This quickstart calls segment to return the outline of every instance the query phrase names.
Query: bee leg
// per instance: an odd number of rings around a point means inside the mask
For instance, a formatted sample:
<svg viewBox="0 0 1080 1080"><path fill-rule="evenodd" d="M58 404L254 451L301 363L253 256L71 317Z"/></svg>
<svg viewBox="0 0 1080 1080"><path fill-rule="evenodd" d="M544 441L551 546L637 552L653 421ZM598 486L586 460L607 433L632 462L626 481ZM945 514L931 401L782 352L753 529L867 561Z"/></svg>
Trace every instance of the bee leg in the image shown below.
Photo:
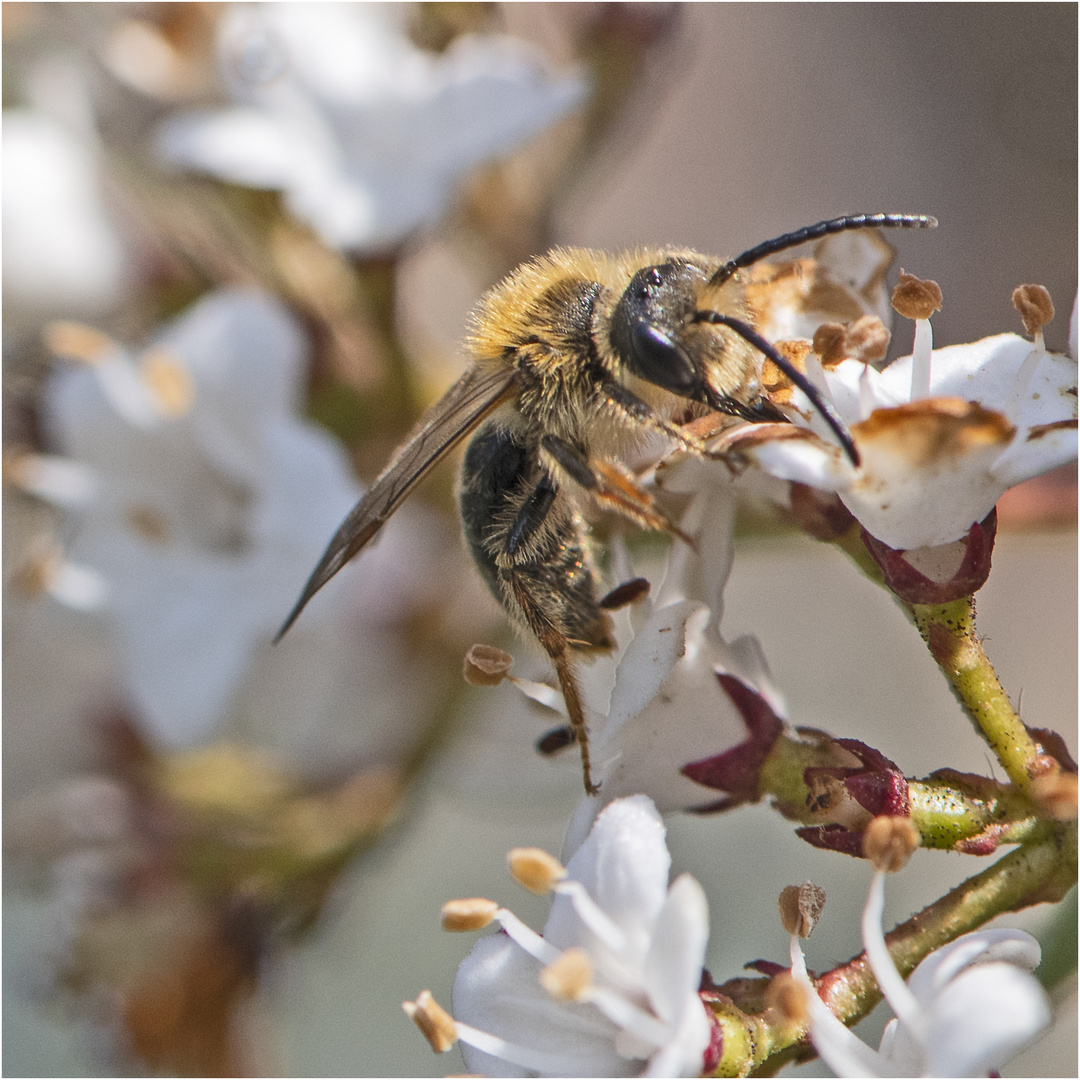
<svg viewBox="0 0 1080 1080"><path fill-rule="evenodd" d="M681 448L699 457L708 457L709 453L705 445L696 437L679 426L658 416L648 404L625 387L610 381L600 382L599 390L608 408L621 418L631 424L647 428L665 435L678 443Z"/></svg>
<svg viewBox="0 0 1080 1080"><path fill-rule="evenodd" d="M592 782L589 743L583 705L569 650L570 642L566 636L547 615L525 576L512 568L504 572L514 598L528 625L554 663L575 739L580 749L584 783L587 794L596 795L600 788Z"/></svg>
<svg viewBox="0 0 1080 1080"><path fill-rule="evenodd" d="M592 466L582 452L569 443L548 433L541 440L541 448L569 478L590 494L597 503L626 517L638 526L668 532L689 543L690 539L655 506L654 499L629 476L621 471L612 463L599 462Z"/></svg>

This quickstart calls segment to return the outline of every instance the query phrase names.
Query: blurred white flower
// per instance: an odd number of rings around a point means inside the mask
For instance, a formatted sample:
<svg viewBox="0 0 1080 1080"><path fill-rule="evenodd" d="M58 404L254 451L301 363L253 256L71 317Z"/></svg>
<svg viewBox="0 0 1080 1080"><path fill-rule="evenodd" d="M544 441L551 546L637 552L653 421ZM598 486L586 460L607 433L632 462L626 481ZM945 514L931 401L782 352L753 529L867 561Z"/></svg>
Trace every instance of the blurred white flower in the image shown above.
<svg viewBox="0 0 1080 1080"><path fill-rule="evenodd" d="M453 987L454 1027L468 1070L486 1075L613 1076L697 1076L704 1071L712 1039L712 1018L698 995L708 936L707 902L698 881L685 874L668 887L670 860L660 815L647 797L638 796L613 802L603 811L555 887L556 895L542 938L502 908L493 913L506 931L481 939L460 967Z"/></svg>
<svg viewBox="0 0 1080 1080"><path fill-rule="evenodd" d="M879 1076L966 1077L993 1075L1050 1023L1051 1014L1044 991L1031 973L1040 961L1040 946L1031 935L1015 929L990 929L964 935L928 955L905 982L893 964L882 930L884 872L876 872L861 923L867 958L879 986L896 1016L886 1028L876 1053L832 1014L809 982L797 936L792 938L792 973L807 991L811 1038L819 1054L836 1075L848 1077Z"/></svg>
<svg viewBox="0 0 1080 1080"><path fill-rule="evenodd" d="M80 464L83 469L25 468L24 487L68 509L76 526L68 551L72 563L92 570L104 584L104 606L113 623L127 683L140 717L165 745L188 745L206 735L222 718L249 665L256 646L269 641L333 530L359 495L342 450L327 433L298 418L306 345L295 319L274 300L254 291L228 288L205 297L167 326L148 349L135 354L95 331L69 324L54 325L48 335L53 351L81 362L57 369L45 391L42 409L47 436L55 449ZM79 482L63 491L65 474Z"/></svg>
<svg viewBox="0 0 1080 1080"><path fill-rule="evenodd" d="M86 315L109 307L119 301L126 279L126 250L105 211L93 147L55 119L33 110L13 109L3 112L3 188L2 193L3 243L3 288L5 301L33 310Z"/></svg>
<svg viewBox="0 0 1080 1080"><path fill-rule="evenodd" d="M937 547L963 539L974 524L984 520L1008 488L1077 458L1077 365L1075 357L1047 351L1039 333L1034 344L1014 334L1000 334L969 344L931 350L928 320L919 319L914 354L899 359L881 372L853 359L823 369L814 354L807 356L807 371L850 429L862 462L856 467L837 446L817 411L796 388L791 403L808 426L747 430L739 444L754 461L774 476L836 493L869 534L897 551Z"/></svg>
<svg viewBox="0 0 1080 1080"><path fill-rule="evenodd" d="M161 127L157 146L166 160L246 186L283 191L288 210L309 224L326 244L362 254L382 254L444 215L457 183L474 167L508 153L568 113L583 99L585 85L577 75L554 75L533 48L511 38L464 36L439 55L415 48L404 32L396 5L279 3L235 6L222 21L219 47L224 77L235 107L176 116Z"/></svg>

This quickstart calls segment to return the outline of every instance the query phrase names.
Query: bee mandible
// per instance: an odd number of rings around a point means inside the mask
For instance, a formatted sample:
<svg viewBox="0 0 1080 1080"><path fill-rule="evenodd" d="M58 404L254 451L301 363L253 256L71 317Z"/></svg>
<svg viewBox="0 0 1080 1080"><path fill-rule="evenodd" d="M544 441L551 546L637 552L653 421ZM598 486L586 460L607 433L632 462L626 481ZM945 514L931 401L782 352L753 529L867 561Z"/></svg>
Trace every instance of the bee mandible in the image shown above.
<svg viewBox="0 0 1080 1080"><path fill-rule="evenodd" d="M830 234L872 227L934 227L937 220L927 215L875 214L839 217L777 237L726 261L679 248L643 250L616 256L583 249L561 248L522 266L484 296L473 315L465 343L472 366L423 417L333 537L276 638L283 636L312 596L363 549L432 467L471 433L460 474L459 503L466 542L483 579L514 621L537 639L554 664L570 720L568 732L580 747L585 791L594 795L585 713L575 672L575 660L614 649L612 621L599 594L582 508L590 502L620 514L640 526L681 534L617 463L645 434L661 434L692 455L711 456L703 443L676 423L714 411L755 423L788 419L763 396L759 381L761 357L768 357L809 397L854 465L859 456L847 427L805 376L753 329L740 271L771 255Z"/></svg>

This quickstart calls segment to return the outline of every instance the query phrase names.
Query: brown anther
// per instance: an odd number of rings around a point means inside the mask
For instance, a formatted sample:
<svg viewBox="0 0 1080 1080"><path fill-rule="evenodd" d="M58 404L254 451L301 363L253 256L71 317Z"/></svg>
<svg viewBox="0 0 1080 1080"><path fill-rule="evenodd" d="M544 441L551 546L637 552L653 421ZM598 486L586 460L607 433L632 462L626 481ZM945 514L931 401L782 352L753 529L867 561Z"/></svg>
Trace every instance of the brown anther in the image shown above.
<svg viewBox="0 0 1080 1080"><path fill-rule="evenodd" d="M813 348L824 366L832 366L846 358L845 345L846 336L844 324L829 322L819 326L813 337Z"/></svg>
<svg viewBox="0 0 1080 1080"><path fill-rule="evenodd" d="M26 559L16 570L12 578L12 585L28 596L37 596L45 592L54 581L63 563L63 549L55 540L46 536L38 536L31 544Z"/></svg>
<svg viewBox="0 0 1080 1080"><path fill-rule="evenodd" d="M891 334L877 315L864 315L847 326L845 336L847 354L850 358L869 364L883 359L887 352Z"/></svg>
<svg viewBox="0 0 1080 1080"><path fill-rule="evenodd" d="M885 356L890 338L889 332L877 316L865 315L850 323L823 323L814 335L813 347L825 369L833 368L847 358L868 364L881 359Z"/></svg>
<svg viewBox="0 0 1080 1080"><path fill-rule="evenodd" d="M809 1020L808 993L807 988L797 981L791 973L785 971L777 974L769 982L764 991L764 1004L767 1009L776 1012L784 1022L794 1026L803 1027Z"/></svg>
<svg viewBox="0 0 1080 1080"><path fill-rule="evenodd" d="M788 886L783 889L779 898L779 907L782 924L786 932L802 938L808 938L819 920L826 898L824 890L808 880L799 886Z"/></svg>
<svg viewBox="0 0 1080 1080"><path fill-rule="evenodd" d="M507 676L509 670L513 663L513 657L508 653L493 646L481 644L473 644L465 654L463 666L463 674L466 681L472 686L495 686L500 684Z"/></svg>
<svg viewBox="0 0 1080 1080"><path fill-rule="evenodd" d="M900 315L914 320L921 319L928 319L934 311L941 309L942 299L941 290L937 283L931 280L923 280L900 269L899 283L893 290L891 296L891 305Z"/></svg>
<svg viewBox="0 0 1080 1080"><path fill-rule="evenodd" d="M441 929L451 932L469 932L485 928L492 923L499 909L499 904L485 898L465 898L447 901L441 909Z"/></svg>
<svg viewBox="0 0 1080 1080"><path fill-rule="evenodd" d="M1012 293L1012 303L1020 314L1027 334L1034 336L1054 317L1055 309L1048 290L1043 285L1027 284L1016 287Z"/></svg>
<svg viewBox="0 0 1080 1080"><path fill-rule="evenodd" d="M793 384L789 376L770 360L766 358L762 365L760 380L763 389L774 403L786 403L791 397ZM794 338L775 342L774 346L783 358L801 373L805 373L807 355L812 351L812 345L810 341L800 338Z"/></svg>
<svg viewBox="0 0 1080 1080"><path fill-rule="evenodd" d="M127 508L126 517L128 525L143 538L154 543L165 543L169 537L169 528L167 520L158 512L149 506L133 505Z"/></svg>
<svg viewBox="0 0 1080 1080"><path fill-rule="evenodd" d="M181 360L165 348L157 348L144 355L140 362L143 377L151 391L162 415L168 417L179 417L189 412L195 400L195 385L190 373Z"/></svg>
<svg viewBox="0 0 1080 1080"><path fill-rule="evenodd" d="M1078 775L1072 772L1060 772L1039 777L1033 782L1032 793L1037 806L1044 815L1060 821L1076 820L1078 815Z"/></svg>
<svg viewBox="0 0 1080 1080"><path fill-rule="evenodd" d="M919 844L919 834L909 818L889 815L881 815L873 819L866 828L863 839L863 853L876 869L891 873L895 873L904 867Z"/></svg>
<svg viewBox="0 0 1080 1080"><path fill-rule="evenodd" d="M539 973L539 983L550 995L558 1000L581 1001L586 997L592 986L592 964L586 951L578 946L567 950Z"/></svg>
<svg viewBox="0 0 1080 1080"><path fill-rule="evenodd" d="M566 876L566 870L558 860L544 850L537 848L515 848L508 853L508 861L511 875L517 882L530 891L539 895L547 893L561 880Z"/></svg>
<svg viewBox="0 0 1080 1080"><path fill-rule="evenodd" d="M415 1002L402 1002L402 1008L424 1035L435 1052L442 1053L449 1049L457 1039L456 1026L453 1019L434 999L429 991L425 990L419 994Z"/></svg>
<svg viewBox="0 0 1080 1080"><path fill-rule="evenodd" d="M66 321L57 321L48 324L43 330L43 339L47 348L55 355L95 364L116 347L115 342L108 335L84 324Z"/></svg>

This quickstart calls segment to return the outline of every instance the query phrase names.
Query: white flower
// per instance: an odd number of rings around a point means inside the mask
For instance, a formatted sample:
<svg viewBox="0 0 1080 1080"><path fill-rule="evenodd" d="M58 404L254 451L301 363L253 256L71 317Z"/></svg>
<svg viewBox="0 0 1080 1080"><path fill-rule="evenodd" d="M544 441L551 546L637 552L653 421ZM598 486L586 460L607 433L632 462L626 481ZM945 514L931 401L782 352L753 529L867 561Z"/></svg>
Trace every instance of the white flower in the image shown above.
<svg viewBox="0 0 1080 1080"><path fill-rule="evenodd" d="M670 861L660 817L648 797L638 796L613 802L600 814L589 836L568 865L541 938L501 908L497 917L506 931L481 939L460 967L452 990L456 1029L468 1070L488 1075L615 1076L695 1076L703 1073L712 1035L711 1017L698 994L708 935L707 902L698 882L685 874L668 887ZM585 977L567 980L562 973L571 966Z"/></svg>
<svg viewBox="0 0 1080 1080"><path fill-rule="evenodd" d="M185 745L199 740L221 720L247 669L257 644L269 641L327 540L359 494L341 449L328 434L297 417L306 345L295 320L275 301L255 291L229 288L205 297L163 330L151 347L136 355L97 332L71 325L52 327L52 348L83 361L55 372L42 403L47 434L54 448L79 464L67 503L77 528L68 550L72 562L93 571L103 583L105 609L112 620L130 693L150 731L168 744ZM38 471L38 494L64 506L64 473L44 461Z"/></svg>
<svg viewBox="0 0 1080 1080"><path fill-rule="evenodd" d="M605 716L590 726L594 777L600 784L599 796L582 799L568 830L564 852L574 852L599 810L611 800L638 793L649 795L662 813L717 805L719 796L686 774L686 767L716 759L732 750L743 755L729 770L734 801L756 796L758 767L782 729L783 701L772 682L759 642L748 634L728 644L719 631L719 613L733 554L731 539L735 505L730 476L714 462L687 460L663 476L667 491L697 491L679 526L695 539L695 548L674 539L664 580L654 601L644 601L622 627L620 638L632 635L619 660Z"/></svg>
<svg viewBox="0 0 1080 1080"><path fill-rule="evenodd" d="M793 404L809 426L781 430L778 438L747 432L748 454L771 475L835 492L869 533L893 549L907 550L941 546L964 538L973 524L983 521L1009 487L1077 458L1077 359L1047 351L1039 333L1034 344L1014 334L1001 334L975 342L931 351L928 320L919 320L915 351L880 372L852 359L824 371L813 355L807 358L808 372L849 428L861 460L857 468L836 445L821 417L799 390L793 392Z"/></svg>
<svg viewBox="0 0 1080 1080"><path fill-rule="evenodd" d="M159 132L159 149L168 160L242 185L283 191L288 210L311 225L326 244L364 254L388 251L444 214L458 182L475 166L510 152L576 107L585 89L579 77L550 73L534 50L510 38L466 36L457 40L440 56L415 48L398 24L402 14L391 5L284 3L236 6L224 17L219 45L225 77L236 107L174 117Z"/></svg>
<svg viewBox="0 0 1080 1080"><path fill-rule="evenodd" d="M40 112L12 109L3 113L3 286L5 298L30 309L86 314L109 307L119 301L126 278L126 251L104 208L93 149L59 122Z"/></svg>
<svg viewBox="0 0 1080 1080"><path fill-rule="evenodd" d="M863 939L871 969L896 1018L888 1024L876 1053L832 1015L809 982L798 938L792 938L792 973L808 991L811 1040L825 1062L839 1076L971 1077L992 1075L1036 1037L1052 1018L1045 994L1031 973L1041 960L1037 940L1021 930L993 929L966 934L925 957L905 983L893 964L881 927L884 873L876 872L863 918Z"/></svg>

